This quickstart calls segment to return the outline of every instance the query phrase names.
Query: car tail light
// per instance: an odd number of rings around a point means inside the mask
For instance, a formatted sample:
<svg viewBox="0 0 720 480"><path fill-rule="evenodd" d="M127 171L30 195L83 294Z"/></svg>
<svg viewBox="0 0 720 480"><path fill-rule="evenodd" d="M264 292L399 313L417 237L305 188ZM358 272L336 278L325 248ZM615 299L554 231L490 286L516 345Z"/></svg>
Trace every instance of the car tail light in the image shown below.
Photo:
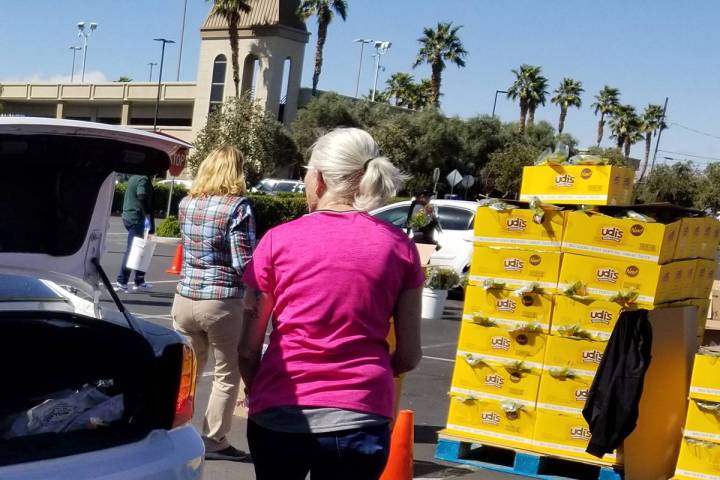
<svg viewBox="0 0 720 480"><path fill-rule="evenodd" d="M182 369L180 379L180 384L176 401L176 407L173 428L183 425L191 420L194 412L194 401L196 386L197 364L195 355L191 347L187 345L183 345Z"/></svg>

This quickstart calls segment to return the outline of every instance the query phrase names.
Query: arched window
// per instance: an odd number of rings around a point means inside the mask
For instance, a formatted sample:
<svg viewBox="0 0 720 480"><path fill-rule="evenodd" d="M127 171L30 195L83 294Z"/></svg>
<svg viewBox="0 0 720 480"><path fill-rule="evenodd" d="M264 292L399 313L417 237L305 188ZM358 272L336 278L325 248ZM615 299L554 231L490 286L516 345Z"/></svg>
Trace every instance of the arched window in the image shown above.
<svg viewBox="0 0 720 480"><path fill-rule="evenodd" d="M210 104L209 111L212 111L218 108L222 105L224 94L224 90L227 66L227 59L225 55L221 54L215 58L213 66L210 95Z"/></svg>
<svg viewBox="0 0 720 480"><path fill-rule="evenodd" d="M253 54L249 54L246 58L243 65L243 70L241 87L241 91L244 95L249 92L251 98L255 98L258 77L260 69L260 61L258 57Z"/></svg>

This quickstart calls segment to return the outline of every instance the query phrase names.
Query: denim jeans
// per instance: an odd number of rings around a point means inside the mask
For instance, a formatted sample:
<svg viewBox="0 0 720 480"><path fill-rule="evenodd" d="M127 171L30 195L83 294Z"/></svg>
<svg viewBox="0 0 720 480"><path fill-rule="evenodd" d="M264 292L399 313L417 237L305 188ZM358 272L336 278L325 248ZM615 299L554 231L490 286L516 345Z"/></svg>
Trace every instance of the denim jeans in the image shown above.
<svg viewBox="0 0 720 480"><path fill-rule="evenodd" d="M284 433L263 428L249 419L247 434L257 480L304 480L309 471L311 480L377 480L383 472L388 457L390 432L388 425L382 425L324 433Z"/></svg>
<svg viewBox="0 0 720 480"><path fill-rule="evenodd" d="M126 267L126 265L134 237L144 237L144 223L136 224L131 224L124 220L123 223L128 232L127 243L126 249L122 261L120 270L117 277L117 283L124 285L128 283L132 270ZM145 272L135 271L135 285L142 285L145 281Z"/></svg>

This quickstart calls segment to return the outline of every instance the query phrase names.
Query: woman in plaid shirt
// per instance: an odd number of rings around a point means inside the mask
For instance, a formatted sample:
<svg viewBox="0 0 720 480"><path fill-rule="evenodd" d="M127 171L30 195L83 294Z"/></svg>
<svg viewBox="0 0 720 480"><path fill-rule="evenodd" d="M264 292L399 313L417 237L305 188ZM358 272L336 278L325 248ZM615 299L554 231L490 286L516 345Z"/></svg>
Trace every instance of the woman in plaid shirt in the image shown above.
<svg viewBox="0 0 720 480"><path fill-rule="evenodd" d="M206 458L239 461L247 459L248 455L230 445L226 437L229 431L239 388L238 348L243 326L243 287L241 278L255 248L255 222L249 202L244 196L246 189L243 171L244 162L241 153L235 147L223 146L216 149L202 162L190 193L180 202L179 215L184 250L182 274L173 303L172 314L174 329L189 339L198 359L198 376L203 372L210 347L215 360L213 384L202 432L206 448Z"/></svg>

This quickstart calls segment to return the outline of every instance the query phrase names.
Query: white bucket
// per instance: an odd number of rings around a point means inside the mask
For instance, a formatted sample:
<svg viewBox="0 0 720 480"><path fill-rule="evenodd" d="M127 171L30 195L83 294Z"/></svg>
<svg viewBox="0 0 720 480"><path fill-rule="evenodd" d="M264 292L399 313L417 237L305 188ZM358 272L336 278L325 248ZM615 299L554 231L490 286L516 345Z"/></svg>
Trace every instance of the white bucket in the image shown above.
<svg viewBox="0 0 720 480"><path fill-rule="evenodd" d="M427 319L441 319L448 294L448 290L435 290L424 288L422 296L422 318Z"/></svg>
<svg viewBox="0 0 720 480"><path fill-rule="evenodd" d="M149 238L134 237L126 265L127 268L143 272L147 272L149 268L156 245L156 241Z"/></svg>

